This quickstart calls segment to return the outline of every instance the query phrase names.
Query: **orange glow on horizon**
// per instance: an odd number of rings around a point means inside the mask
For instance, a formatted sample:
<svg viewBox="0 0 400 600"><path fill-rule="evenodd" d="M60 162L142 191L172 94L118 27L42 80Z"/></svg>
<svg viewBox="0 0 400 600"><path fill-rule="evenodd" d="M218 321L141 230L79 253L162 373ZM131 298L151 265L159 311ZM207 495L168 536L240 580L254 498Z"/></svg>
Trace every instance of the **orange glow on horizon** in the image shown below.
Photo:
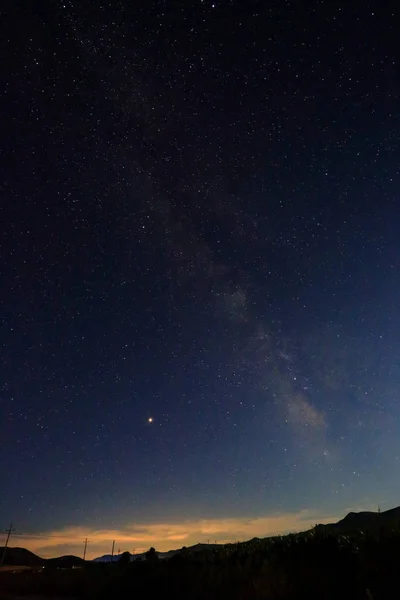
<svg viewBox="0 0 400 600"><path fill-rule="evenodd" d="M127 550L133 553L134 548L136 554L143 552L153 546L159 551L166 551L196 544L211 542L224 543L249 540L254 537L265 537L308 529L317 523L324 523L336 521L343 516L322 514L315 511L305 510L294 513L284 513L251 518L243 517L219 519L202 519L190 521L145 524L132 522L122 529L99 529L77 526L36 534L16 535L11 546L23 547L45 558L70 554L83 556L83 540L87 537L89 541L87 548L87 558L91 559L111 552L113 539L122 552Z"/></svg>

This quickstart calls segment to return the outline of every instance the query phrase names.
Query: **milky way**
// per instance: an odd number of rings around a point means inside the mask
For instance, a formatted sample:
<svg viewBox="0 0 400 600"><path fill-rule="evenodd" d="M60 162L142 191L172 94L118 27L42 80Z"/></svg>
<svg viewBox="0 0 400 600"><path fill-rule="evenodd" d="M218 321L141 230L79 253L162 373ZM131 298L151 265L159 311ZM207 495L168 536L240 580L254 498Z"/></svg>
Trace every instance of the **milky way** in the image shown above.
<svg viewBox="0 0 400 600"><path fill-rule="evenodd" d="M398 335L399 259L397 194L399 181L398 80L395 58L397 10L372 11L361 2L261 3L195 1L191 3L75 3L67 0L25 10L10 5L3 23L3 164L1 215L1 257L0 474L6 490L0 501L5 526L12 521L26 545L34 532L38 551L48 552L51 539L64 548L82 535L102 540L92 554L116 537L141 546L169 547L208 535L229 539L298 527L356 508L388 508L398 502L399 422L397 399L400 372Z"/></svg>

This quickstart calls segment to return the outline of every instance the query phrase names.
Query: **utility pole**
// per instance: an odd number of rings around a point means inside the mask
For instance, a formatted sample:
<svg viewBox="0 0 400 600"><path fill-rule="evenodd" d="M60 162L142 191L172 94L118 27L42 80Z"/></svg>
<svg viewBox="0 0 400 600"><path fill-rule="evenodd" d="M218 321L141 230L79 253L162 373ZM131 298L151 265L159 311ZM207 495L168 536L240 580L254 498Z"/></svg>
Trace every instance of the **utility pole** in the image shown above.
<svg viewBox="0 0 400 600"><path fill-rule="evenodd" d="M112 545L111 561L112 562L113 562L114 550L115 544L115 540L113 540Z"/></svg>
<svg viewBox="0 0 400 600"><path fill-rule="evenodd" d="M83 560L87 559L86 558L86 552L87 548L88 540L89 539L85 538L84 545L84 549Z"/></svg>
<svg viewBox="0 0 400 600"><path fill-rule="evenodd" d="M4 548L3 551L0 563L0 567L3 565L9 540L11 533L15 531L15 530L11 524L8 530L5 530L5 531L7 535Z"/></svg>

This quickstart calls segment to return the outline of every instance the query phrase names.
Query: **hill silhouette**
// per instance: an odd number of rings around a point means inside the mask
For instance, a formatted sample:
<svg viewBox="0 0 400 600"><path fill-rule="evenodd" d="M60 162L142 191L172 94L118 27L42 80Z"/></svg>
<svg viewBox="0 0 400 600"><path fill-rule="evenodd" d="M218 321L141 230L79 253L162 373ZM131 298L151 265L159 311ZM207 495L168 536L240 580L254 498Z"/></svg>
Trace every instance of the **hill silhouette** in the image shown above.
<svg viewBox="0 0 400 600"><path fill-rule="evenodd" d="M44 564L45 559L41 558L30 551L24 548L16 547L8 547L5 556L4 565L19 566L40 566ZM0 556L2 556L5 547L0 547Z"/></svg>
<svg viewBox="0 0 400 600"><path fill-rule="evenodd" d="M59 557L44 560L44 565L47 567L62 568L66 568L79 567L85 565L86 561L79 557L72 555L67 555Z"/></svg>
<svg viewBox="0 0 400 600"><path fill-rule="evenodd" d="M324 529L344 533L350 533L356 531L368 531L378 529L391 529L400 527L400 506L383 512L376 511L376 512L371 511L353 512L348 513L345 517L336 523L317 526Z"/></svg>
<svg viewBox="0 0 400 600"><path fill-rule="evenodd" d="M7 547L4 563L5 566L23 566L36 567L45 566L57 568L69 568L78 566L82 566L85 562L84 560L78 557L70 555L47 559L43 558L24 548L16 547ZM2 556L5 547L0 547L0 556Z"/></svg>
<svg viewBox="0 0 400 600"><path fill-rule="evenodd" d="M317 530L335 533L350 533L360 531L392 530L396 529L400 530L400 506L382 512L376 511L349 512L344 518L335 523L316 525ZM45 566L57 568L69 568L83 566L87 561L75 556L70 555L47 559L42 558L24 548L16 547L7 547L4 565L11 566ZM182 553L195 553L210 550L223 546L227 546L231 544L209 544L199 543L191 546L165 552L157 552L158 558L171 558ZM111 562L111 555L106 555L93 559L94 562ZM145 553L131 556L131 561L144 560ZM258 537L246 543L262 541ZM112 560L117 561L119 556L115 555ZM0 546L0 557L4 548Z"/></svg>
<svg viewBox="0 0 400 600"><path fill-rule="evenodd" d="M192 546L187 547L185 546L179 549L174 549L167 551L162 552L160 551L156 551L158 558L163 559L168 559L178 555L183 552L188 553L193 553L211 550L216 547L221 547L223 544L213 544L199 543ZM99 557L94 558L92 562L118 562L122 554L117 554L112 556L111 554L107 554ZM147 552L142 552L144 553L131 554L131 562L146 560L146 556Z"/></svg>

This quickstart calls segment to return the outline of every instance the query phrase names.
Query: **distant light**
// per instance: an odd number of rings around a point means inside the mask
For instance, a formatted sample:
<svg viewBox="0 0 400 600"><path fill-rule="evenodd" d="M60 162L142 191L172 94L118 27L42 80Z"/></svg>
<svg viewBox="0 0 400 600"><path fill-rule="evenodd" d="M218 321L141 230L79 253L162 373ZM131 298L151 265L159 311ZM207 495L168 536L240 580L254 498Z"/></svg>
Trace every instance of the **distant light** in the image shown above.
<svg viewBox="0 0 400 600"><path fill-rule="evenodd" d="M153 418L151 417L148 418L148 423L153 423Z"/></svg>

